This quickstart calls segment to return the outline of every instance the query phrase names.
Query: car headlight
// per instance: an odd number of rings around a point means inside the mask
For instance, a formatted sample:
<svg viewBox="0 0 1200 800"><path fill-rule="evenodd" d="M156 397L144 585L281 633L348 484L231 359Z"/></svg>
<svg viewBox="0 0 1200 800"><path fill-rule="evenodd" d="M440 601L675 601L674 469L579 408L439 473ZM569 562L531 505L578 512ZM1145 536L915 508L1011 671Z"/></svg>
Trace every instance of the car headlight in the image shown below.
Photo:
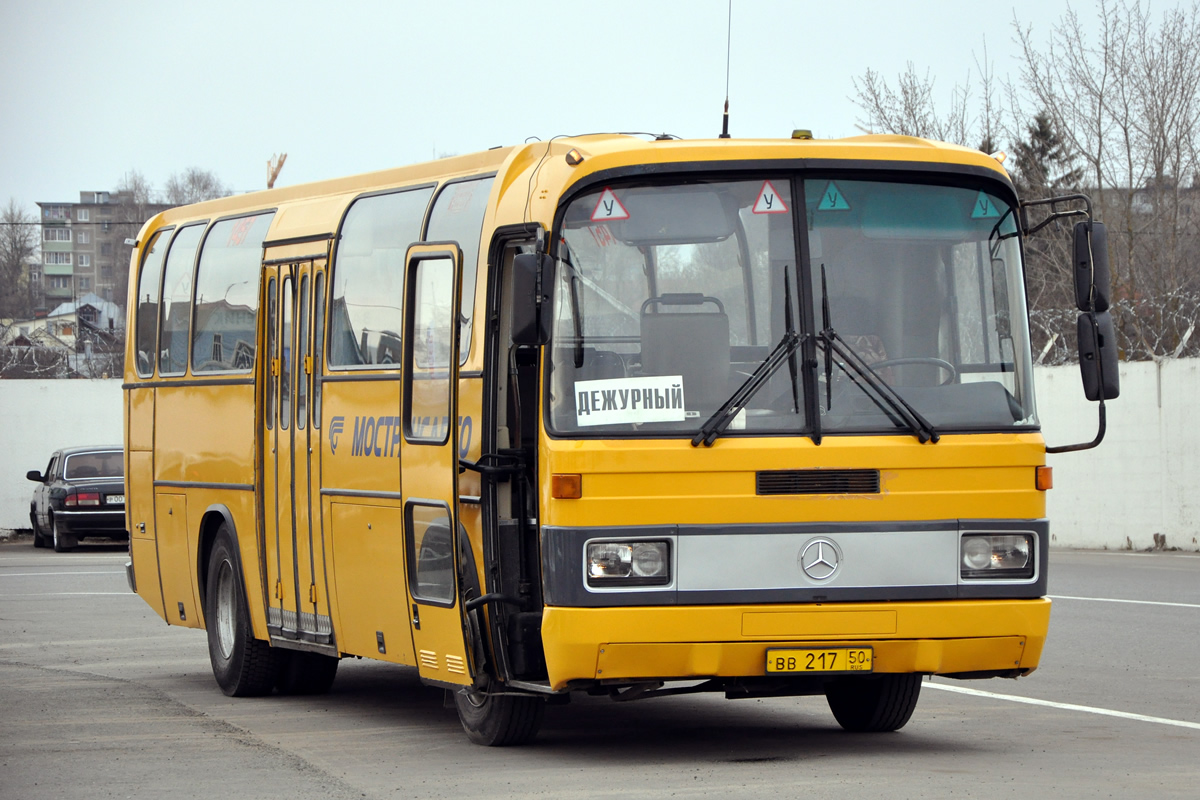
<svg viewBox="0 0 1200 800"><path fill-rule="evenodd" d="M669 541L591 542L587 544L587 581L589 586L643 585L667 585L670 581Z"/></svg>
<svg viewBox="0 0 1200 800"><path fill-rule="evenodd" d="M960 541L960 573L962 578L1011 579L1033 578L1034 572L1034 538L1032 534L982 534L972 533L963 536Z"/></svg>

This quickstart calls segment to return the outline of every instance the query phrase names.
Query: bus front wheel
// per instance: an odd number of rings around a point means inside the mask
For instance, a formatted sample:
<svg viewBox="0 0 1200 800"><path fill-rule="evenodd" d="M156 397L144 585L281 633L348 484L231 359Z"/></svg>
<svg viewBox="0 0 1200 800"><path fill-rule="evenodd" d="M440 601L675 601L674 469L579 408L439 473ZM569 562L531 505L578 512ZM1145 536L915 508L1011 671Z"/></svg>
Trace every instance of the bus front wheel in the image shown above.
<svg viewBox="0 0 1200 800"><path fill-rule="evenodd" d="M837 721L845 730L853 732L887 732L901 729L909 720L919 700L921 678L920 674L883 674L870 677L853 677L834 680L826 685L826 696L829 706Z"/></svg>
<svg viewBox="0 0 1200 800"><path fill-rule="evenodd" d="M251 627L238 562L235 558L233 540L226 525L222 525L216 536L209 563L205 608L206 623L211 664L218 685L226 696L258 696L270 693L279 674L279 658L268 642L254 638Z"/></svg>
<svg viewBox="0 0 1200 800"><path fill-rule="evenodd" d="M460 721L469 739L475 743L487 746L504 746L524 744L532 740L538 732L544 715L545 703L541 698L507 693L502 685L492 684L491 688L499 693L481 692L465 688L454 693L454 700Z"/></svg>

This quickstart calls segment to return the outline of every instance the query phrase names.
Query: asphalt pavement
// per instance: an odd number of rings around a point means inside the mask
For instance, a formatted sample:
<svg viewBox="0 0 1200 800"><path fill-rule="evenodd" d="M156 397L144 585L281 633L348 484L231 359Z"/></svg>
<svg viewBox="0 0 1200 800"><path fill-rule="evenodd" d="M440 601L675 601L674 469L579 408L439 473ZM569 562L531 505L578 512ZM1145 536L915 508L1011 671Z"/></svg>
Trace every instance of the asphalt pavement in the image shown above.
<svg viewBox="0 0 1200 800"><path fill-rule="evenodd" d="M86 546L70 555L35 549L27 539L0 544L0 798L307 798L566 797L577 798L766 797L876 798L881 797L1197 797L1200 782L1200 554L1051 551L1050 582L1054 606L1042 668L1023 680L926 681L912 722L895 734L853 735L839 730L822 697L732 701L704 694L620 704L592 697L548 709L541 735L527 748L491 749L469 744L441 691L420 685L414 670L367 661L345 660L331 694L319 697L225 698L212 680L203 632L166 626L125 584L122 546Z"/></svg>

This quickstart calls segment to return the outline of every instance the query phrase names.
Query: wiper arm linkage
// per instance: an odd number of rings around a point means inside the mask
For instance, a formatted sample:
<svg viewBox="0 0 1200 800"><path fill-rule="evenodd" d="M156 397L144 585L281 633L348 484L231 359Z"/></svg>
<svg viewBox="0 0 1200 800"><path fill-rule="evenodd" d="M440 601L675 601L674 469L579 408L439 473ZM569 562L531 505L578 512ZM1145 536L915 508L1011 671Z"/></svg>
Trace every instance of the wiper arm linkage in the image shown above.
<svg viewBox="0 0 1200 800"><path fill-rule="evenodd" d="M695 448L702 443L707 447L711 447L714 442L755 394L789 357L795 352L805 338L795 331L787 331L776 346L747 379L734 393L702 426L691 442Z"/></svg>
<svg viewBox="0 0 1200 800"><path fill-rule="evenodd" d="M824 342L828 353L832 350L862 379L868 384L871 388L896 414L902 418L919 441L937 443L941 437L932 424L900 395L892 386L888 385L872 367L856 353L834 329L828 327L819 334L819 338Z"/></svg>

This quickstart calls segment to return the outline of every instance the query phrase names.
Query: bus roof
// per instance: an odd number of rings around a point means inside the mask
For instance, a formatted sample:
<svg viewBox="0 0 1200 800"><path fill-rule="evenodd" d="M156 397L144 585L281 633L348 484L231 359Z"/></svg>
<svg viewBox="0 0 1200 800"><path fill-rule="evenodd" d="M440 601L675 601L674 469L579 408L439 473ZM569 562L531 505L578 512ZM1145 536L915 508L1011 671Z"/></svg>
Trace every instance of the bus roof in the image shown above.
<svg viewBox="0 0 1200 800"><path fill-rule="evenodd" d="M368 173L238 195L170 209L148 220L138 237L166 225L294 206L273 223L272 239L330 231L352 197L362 193L489 173L499 176L499 206L517 203L523 207L521 217L549 224L561 195L574 184L600 171L624 167L678 163L727 165L741 161L793 161L803 158L807 163L838 161L924 164L983 169L1006 183L1009 178L997 159L966 147L907 136L875 134L839 139L647 139L630 134L589 134L505 147ZM578 161L573 164L564 157L573 150Z"/></svg>

